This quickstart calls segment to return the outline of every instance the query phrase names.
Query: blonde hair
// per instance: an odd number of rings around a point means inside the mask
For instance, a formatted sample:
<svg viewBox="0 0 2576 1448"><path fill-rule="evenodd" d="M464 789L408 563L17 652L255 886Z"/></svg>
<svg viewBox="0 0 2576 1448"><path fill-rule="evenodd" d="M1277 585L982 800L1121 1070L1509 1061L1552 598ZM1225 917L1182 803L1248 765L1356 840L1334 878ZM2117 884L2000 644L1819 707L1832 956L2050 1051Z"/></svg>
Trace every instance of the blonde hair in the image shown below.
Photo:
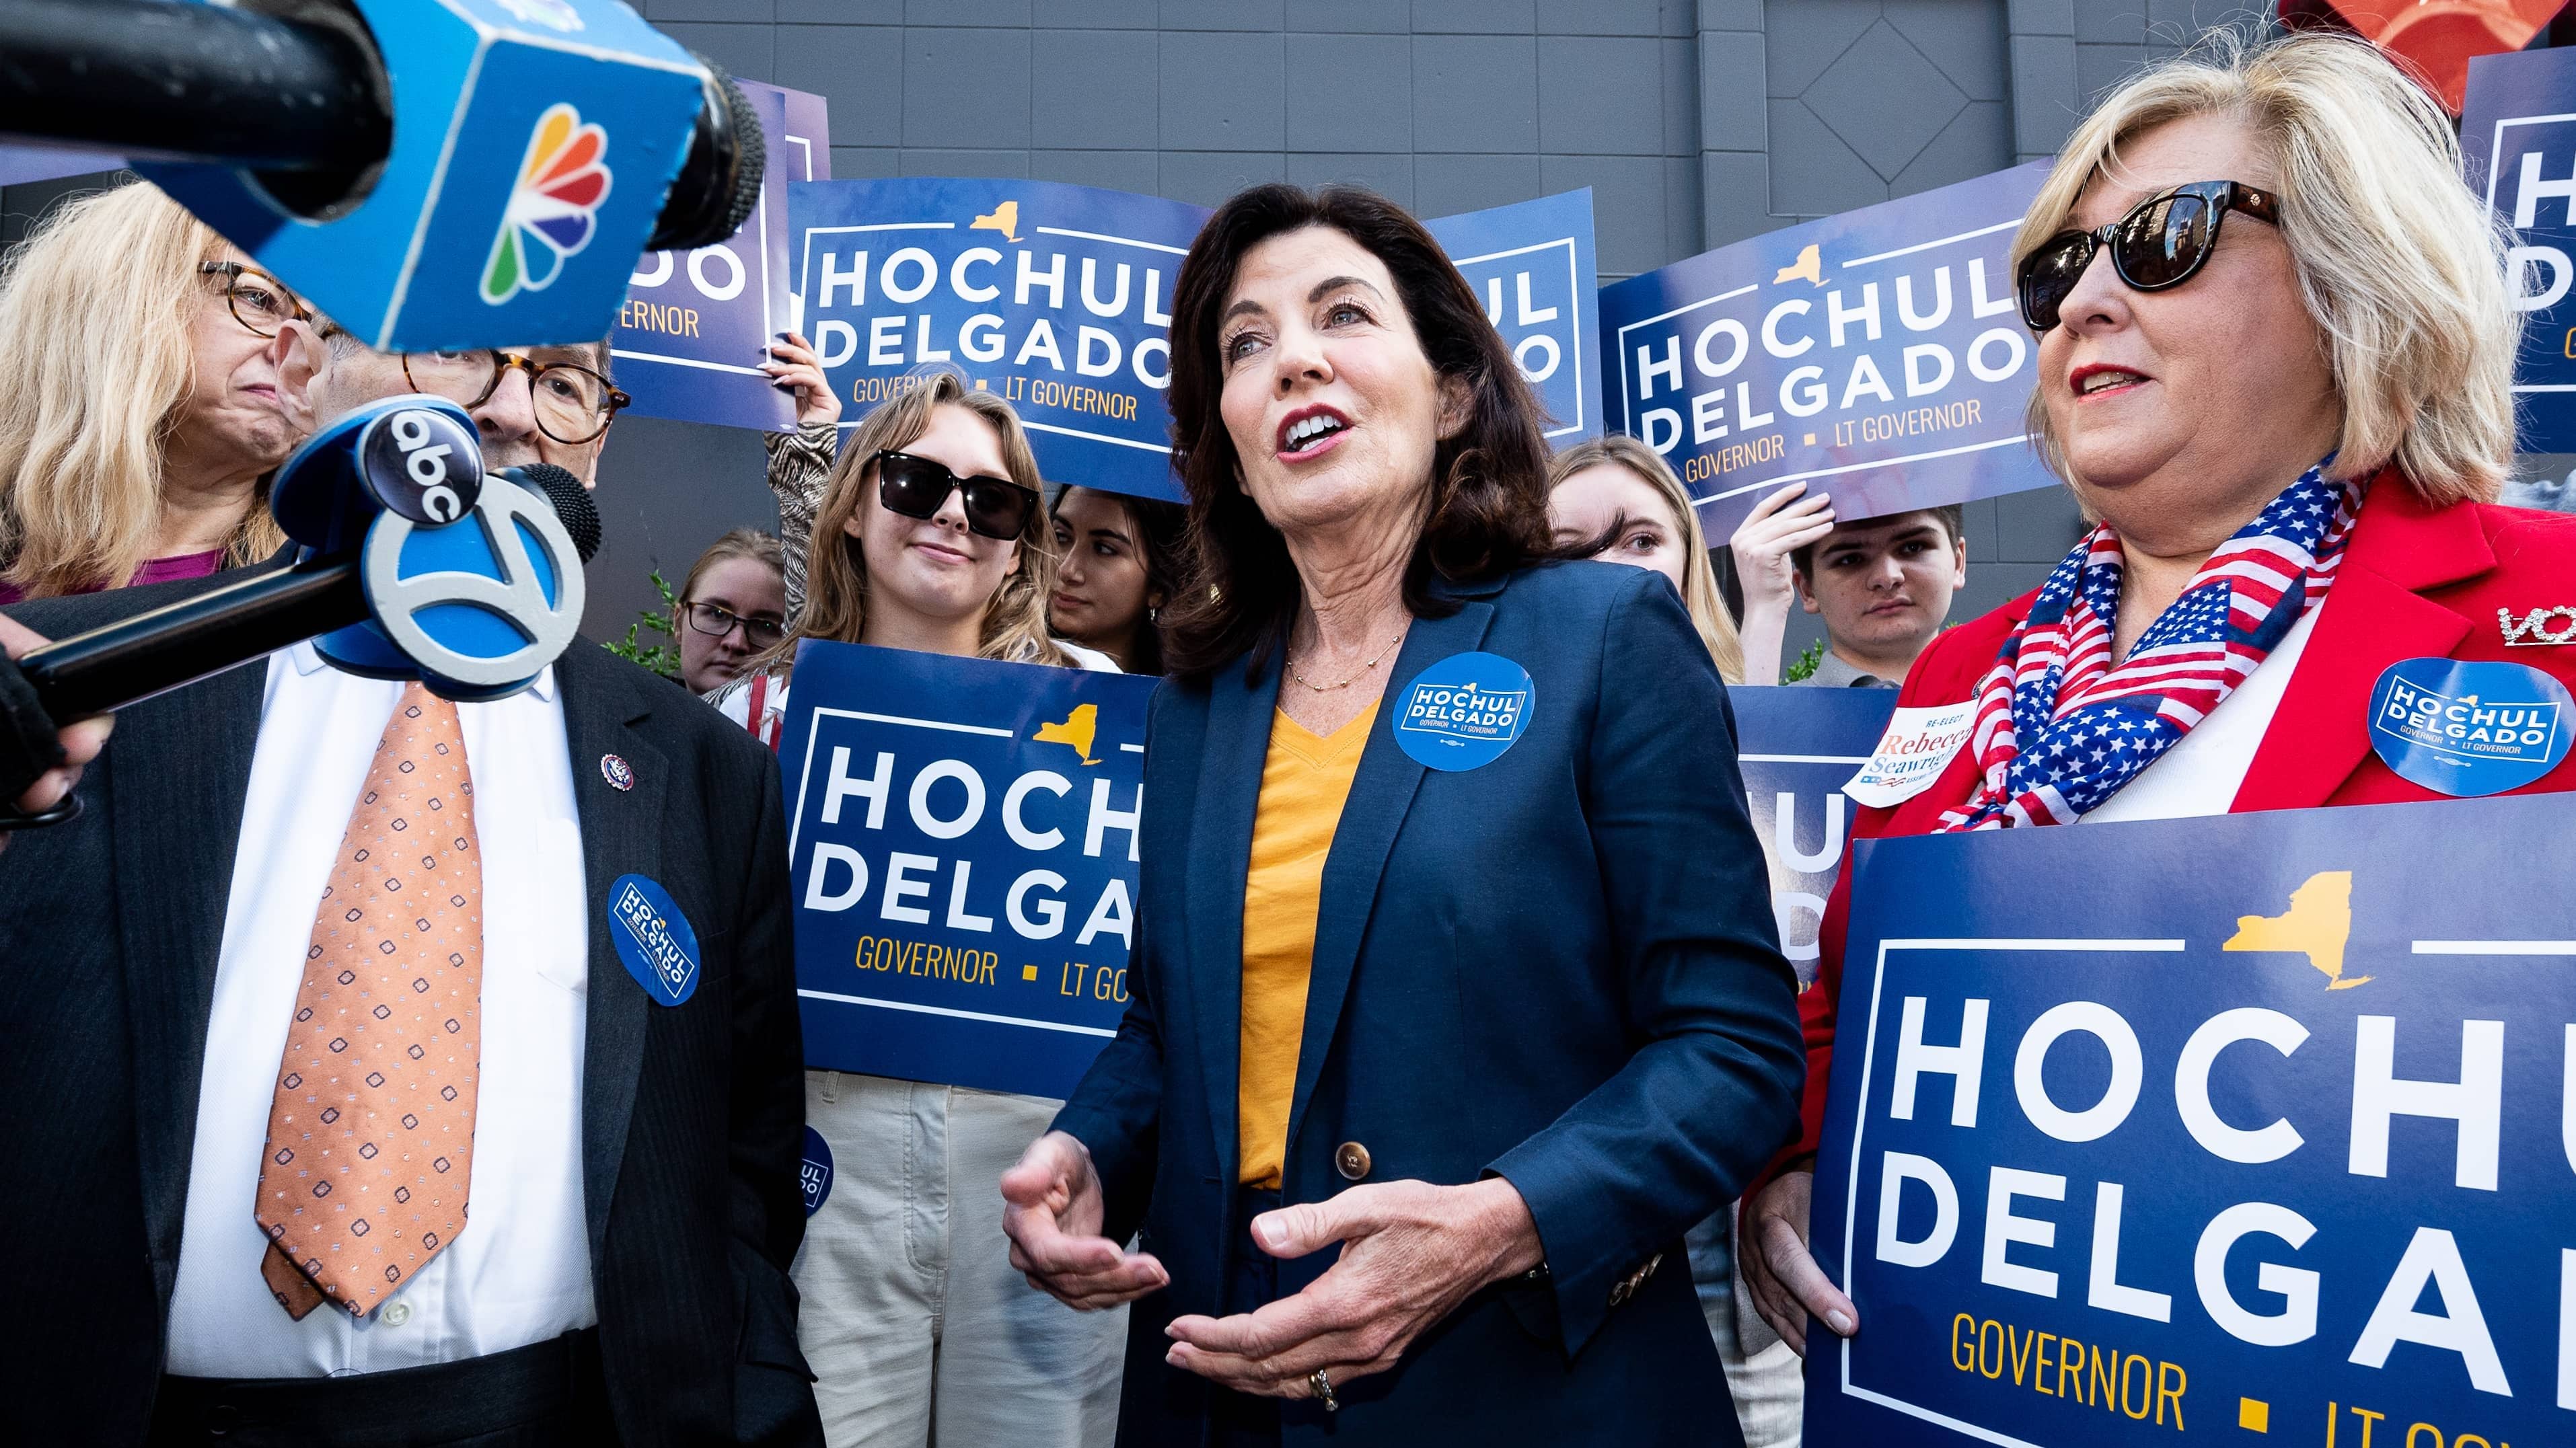
<svg viewBox="0 0 2576 1448"><path fill-rule="evenodd" d="M776 535L751 527L739 527L720 535L700 556L685 576L676 596L682 605L694 601L697 587L703 576L722 561L750 558L784 579L784 552L782 542Z"/></svg>
<svg viewBox="0 0 2576 1448"><path fill-rule="evenodd" d="M1555 456L1546 481L1550 493L1574 474L1597 465L1618 465L1648 484L1662 497L1684 551L1682 598L1694 626L1724 681L1740 685L1744 678L1744 655L1736 626L1720 592L1707 541L1686 488L1659 453L1634 437L1611 434L1576 444Z"/></svg>
<svg viewBox="0 0 2576 1448"><path fill-rule="evenodd" d="M1014 408L994 392L970 390L961 375L943 368L906 377L903 389L870 412L843 442L813 527L805 606L791 633L743 671L789 672L797 643L806 638L857 643L863 635L870 587L863 550L845 526L862 507L877 507L874 458L880 451L904 449L928 431L937 406L958 406L975 414L996 433L1009 479L1041 494L1020 534L1017 566L987 603L980 631L979 658L1069 666L1076 662L1048 633L1046 610L1058 563L1037 464Z"/></svg>
<svg viewBox="0 0 2576 1448"><path fill-rule="evenodd" d="M2013 267L2062 230L2090 181L2119 167L2119 146L2164 123L2209 114L2237 116L2277 157L2282 233L2345 412L2333 475L2364 477L2391 463L2431 505L2495 498L2509 473L2515 432L2511 381L2522 325L2505 291L2507 230L2462 180L2461 153L2447 116L2427 88L2364 40L2312 31L2262 42L2221 30L2193 50L2138 75L2107 97L2069 138L2013 240ZM2033 432L2051 469L2066 478L2068 465L2035 391L2030 411Z"/></svg>
<svg viewBox="0 0 2576 1448"><path fill-rule="evenodd" d="M64 203L39 225L0 275L0 561L0 576L33 597L124 585L148 556L160 523L164 452L194 382L193 324L211 283L198 267L221 256L225 243L219 235L150 185L134 184ZM286 541L257 494L225 545L227 567L263 559Z"/></svg>

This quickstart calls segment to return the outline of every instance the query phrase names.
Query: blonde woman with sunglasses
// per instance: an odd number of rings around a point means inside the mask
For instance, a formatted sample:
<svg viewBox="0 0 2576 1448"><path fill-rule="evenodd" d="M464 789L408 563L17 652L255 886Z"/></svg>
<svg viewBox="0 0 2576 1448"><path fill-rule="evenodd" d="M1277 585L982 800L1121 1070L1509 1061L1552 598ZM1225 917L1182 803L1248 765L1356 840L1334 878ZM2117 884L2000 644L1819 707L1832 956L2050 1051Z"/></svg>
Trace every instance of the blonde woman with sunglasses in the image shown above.
<svg viewBox="0 0 2576 1448"><path fill-rule="evenodd" d="M305 392L315 364L311 312L294 293L149 184L134 184L64 203L18 249L0 283L0 603L198 577L265 558L284 542L266 507L263 480L312 429Z"/></svg>
<svg viewBox="0 0 2576 1448"><path fill-rule="evenodd" d="M807 1120L846 1167L811 1220L794 1276L803 1298L799 1332L831 1443L1106 1444L1116 1420L1126 1314L1066 1315L1024 1282L1007 1260L996 1181L1051 1120L1060 1102L818 1069L807 1073ZM783 523L811 518L812 547L788 634L712 701L774 746L798 644L816 639L999 660L1115 671L1107 656L1050 637L1045 612L1058 564L1035 461L1013 408L948 372L930 372L851 429L818 501L782 489Z"/></svg>

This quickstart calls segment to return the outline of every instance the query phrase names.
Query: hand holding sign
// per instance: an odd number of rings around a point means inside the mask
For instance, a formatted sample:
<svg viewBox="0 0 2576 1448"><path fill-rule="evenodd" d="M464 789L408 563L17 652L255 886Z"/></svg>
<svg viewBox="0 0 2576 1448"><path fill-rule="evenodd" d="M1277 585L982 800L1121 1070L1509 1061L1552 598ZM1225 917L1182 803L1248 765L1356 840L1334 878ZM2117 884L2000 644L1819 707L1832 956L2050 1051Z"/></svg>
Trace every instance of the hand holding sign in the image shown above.
<svg viewBox="0 0 2576 1448"><path fill-rule="evenodd" d="M1079 1311L1096 1311L1124 1304L1168 1285L1168 1272L1149 1253L1127 1253L1100 1233L1104 1216L1101 1188L1087 1147L1067 1133L1052 1130L1030 1146L1019 1164L1004 1174L999 1185L1007 1204L1002 1225L1010 1243L1010 1262L1034 1286Z"/></svg>
<svg viewBox="0 0 2576 1448"><path fill-rule="evenodd" d="M760 366L779 386L791 390L797 406L796 422L799 427L837 423L842 411L841 402L826 378L808 339L790 329L767 349L775 359Z"/></svg>
<svg viewBox="0 0 2576 1448"><path fill-rule="evenodd" d="M1744 642L1748 684L1778 683L1779 658L1789 612L1795 597L1793 552L1826 538L1836 523L1829 493L1806 496L1807 484L1795 482L1770 494L1754 508L1727 543L1744 591L1744 620L1740 632Z"/></svg>
<svg viewBox="0 0 2576 1448"><path fill-rule="evenodd" d="M1758 1313L1803 1357L1807 1350L1805 1327L1811 1314L1840 1336L1849 1337L1857 1331L1856 1310L1848 1297L1834 1287L1811 1254L1809 1233L1814 1173L1804 1169L1782 1173L1742 1205L1741 1268Z"/></svg>

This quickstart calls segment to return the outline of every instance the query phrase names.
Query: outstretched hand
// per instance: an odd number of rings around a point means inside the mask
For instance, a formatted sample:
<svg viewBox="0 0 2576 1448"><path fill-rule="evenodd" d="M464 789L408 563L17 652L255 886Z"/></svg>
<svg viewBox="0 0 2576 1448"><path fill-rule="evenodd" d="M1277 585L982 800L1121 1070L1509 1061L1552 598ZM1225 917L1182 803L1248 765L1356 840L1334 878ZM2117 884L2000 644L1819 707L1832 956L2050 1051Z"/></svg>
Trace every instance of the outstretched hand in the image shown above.
<svg viewBox="0 0 2576 1448"><path fill-rule="evenodd" d="M1031 1145L1019 1163L1004 1174L999 1185L1006 1202L1003 1225L1010 1242L1010 1263L1036 1287L1079 1311L1097 1311L1130 1302L1168 1284L1168 1273L1154 1256L1128 1252L1101 1234L1105 1210L1100 1185L1087 1147L1066 1132L1050 1131Z"/></svg>
<svg viewBox="0 0 2576 1448"><path fill-rule="evenodd" d="M1250 1223L1255 1241L1276 1258L1298 1258L1338 1242L1344 1247L1335 1264L1302 1291L1249 1312L1219 1319L1196 1315L1177 1318L1166 1331L1175 1341L1166 1362L1243 1393L1276 1397L1316 1397L1309 1375L1320 1367L1336 1385L1393 1367L1413 1341L1486 1285L1539 1266L1544 1252L1527 1204L1508 1180L1490 1178L1468 1186L1438 1186L1408 1180L1354 1187L1324 1202L1293 1205L1263 1214Z"/></svg>

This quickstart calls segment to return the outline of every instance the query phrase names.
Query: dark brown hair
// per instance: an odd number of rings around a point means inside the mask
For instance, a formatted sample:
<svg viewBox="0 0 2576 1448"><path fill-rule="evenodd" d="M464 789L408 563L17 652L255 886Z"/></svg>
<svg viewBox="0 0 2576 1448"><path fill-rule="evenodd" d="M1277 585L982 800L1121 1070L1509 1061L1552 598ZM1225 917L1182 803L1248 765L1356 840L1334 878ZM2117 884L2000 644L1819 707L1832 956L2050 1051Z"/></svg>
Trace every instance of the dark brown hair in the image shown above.
<svg viewBox="0 0 2576 1448"><path fill-rule="evenodd" d="M1166 612L1179 597L1189 572L1185 552L1186 515L1181 505L1074 484L1061 489L1049 513L1059 517L1065 501L1074 491L1084 491L1117 505L1123 512L1136 542L1138 558L1145 572L1147 594L1161 593ZM1140 626L1126 672L1157 675L1165 671L1161 621L1150 619Z"/></svg>
<svg viewBox="0 0 2576 1448"><path fill-rule="evenodd" d="M1547 512L1549 455L1540 407L1473 291L1428 232L1400 206L1363 189L1334 186L1316 192L1276 182L1241 191L1218 208L1200 232L1180 269L1172 311L1169 404L1173 419L1173 465L1186 487L1194 575L1165 612L1165 663L1175 675L1202 675L1246 652L1259 664L1286 639L1300 603L1300 584L1283 540L1243 489L1240 461L1219 409L1224 373L1218 350L1219 324L1245 253L1271 237L1314 225L1336 229L1387 266L1416 336L1436 375L1465 389L1468 413L1458 434L1436 445L1422 528L1404 573L1403 601L1416 617L1442 617L1456 607L1430 592L1434 576L1458 582L1491 579L1544 559L1573 555L1555 543Z"/></svg>
<svg viewBox="0 0 2576 1448"><path fill-rule="evenodd" d="M1963 538L1964 504L1950 504L1909 511L1891 516L1855 520L1851 526L1883 525L1900 518L1919 515L1931 519L1944 530L1947 545L1955 550ZM1817 549L1831 542L1831 533L1826 538L1793 550L1791 556L1793 567L1798 575L1813 580L1813 557Z"/></svg>

